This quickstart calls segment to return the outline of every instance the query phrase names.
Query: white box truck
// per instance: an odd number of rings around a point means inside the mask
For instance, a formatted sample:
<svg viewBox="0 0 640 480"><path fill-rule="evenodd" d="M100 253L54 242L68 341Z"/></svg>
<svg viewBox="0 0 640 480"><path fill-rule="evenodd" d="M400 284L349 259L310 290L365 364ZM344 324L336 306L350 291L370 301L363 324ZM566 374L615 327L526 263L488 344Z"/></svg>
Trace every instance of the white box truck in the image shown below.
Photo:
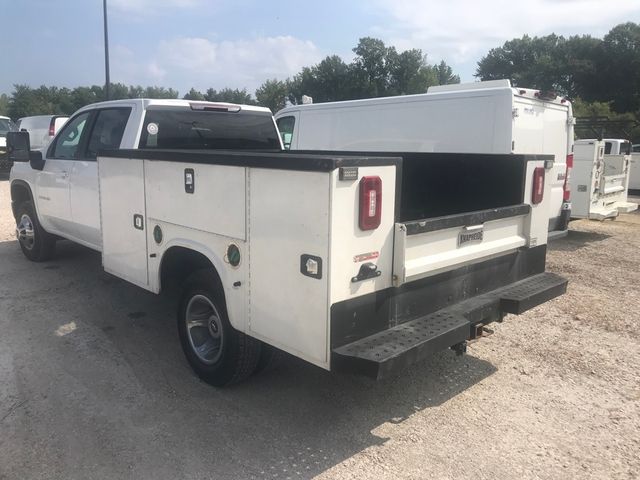
<svg viewBox="0 0 640 480"><path fill-rule="evenodd" d="M508 79L491 81L430 87L425 94L290 106L276 113L276 120L286 148L293 150L308 150L376 152L440 152L526 154L548 154L554 156L555 162L549 174L550 185L548 196L549 215L548 226L551 235L566 234L571 209L569 187L566 179L571 167L574 123L571 103L564 98L536 90L512 87ZM460 176L468 173L459 171Z"/></svg>
<svg viewBox="0 0 640 480"><path fill-rule="evenodd" d="M380 379L449 346L461 354L468 340L481 336L485 324L502 320L506 313L518 314L564 293L568 281L545 270L549 188L550 156L485 154L415 153L403 157L391 156L283 152L271 112L258 107L200 102L137 99L101 103L83 108L66 123L46 152L30 152L27 131L9 134L12 159L11 196L20 247L29 260L44 261L53 255L57 239L66 238L102 252L104 270L155 294L176 283L182 291L177 320L179 338L188 362L203 380L219 386L242 380L268 362L278 348L327 370L360 372ZM461 169L473 173L460 178Z"/></svg>
<svg viewBox="0 0 640 480"><path fill-rule="evenodd" d="M619 213L627 213L637 210L638 204L628 201L628 191L631 169L631 156L627 154L631 146L629 142L609 139L600 140L594 139L582 139L576 141L574 145L574 165L572 175L570 180L572 185L572 218L586 218L600 220L617 217Z"/></svg>
<svg viewBox="0 0 640 480"><path fill-rule="evenodd" d="M640 145L631 145L630 141L625 139L619 139L605 138L603 141L605 145L604 155L630 155L629 162L629 175L628 192L637 194L640 189Z"/></svg>

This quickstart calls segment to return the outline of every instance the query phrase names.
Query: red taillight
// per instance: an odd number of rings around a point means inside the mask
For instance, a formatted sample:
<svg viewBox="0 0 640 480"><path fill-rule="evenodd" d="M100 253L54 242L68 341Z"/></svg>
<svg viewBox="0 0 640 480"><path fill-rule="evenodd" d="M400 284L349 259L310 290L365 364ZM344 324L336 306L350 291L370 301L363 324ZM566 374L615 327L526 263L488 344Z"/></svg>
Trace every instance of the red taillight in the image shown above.
<svg viewBox="0 0 640 480"><path fill-rule="evenodd" d="M53 117L50 122L49 131L48 133L50 137L53 137L55 134L55 117Z"/></svg>
<svg viewBox="0 0 640 480"><path fill-rule="evenodd" d="M381 221L382 193L382 182L380 177L376 176L365 176L360 180L359 189L359 226L361 230L372 230L376 228L380 225Z"/></svg>
<svg viewBox="0 0 640 480"><path fill-rule="evenodd" d="M535 205L541 203L543 199L544 191L545 170L544 167L537 167L534 171L533 179L532 202Z"/></svg>
<svg viewBox="0 0 640 480"><path fill-rule="evenodd" d="M569 154L566 158L566 170L564 183L563 190L563 200L567 203L570 199L570 181L571 173L573 166L573 162L574 158L573 154Z"/></svg>

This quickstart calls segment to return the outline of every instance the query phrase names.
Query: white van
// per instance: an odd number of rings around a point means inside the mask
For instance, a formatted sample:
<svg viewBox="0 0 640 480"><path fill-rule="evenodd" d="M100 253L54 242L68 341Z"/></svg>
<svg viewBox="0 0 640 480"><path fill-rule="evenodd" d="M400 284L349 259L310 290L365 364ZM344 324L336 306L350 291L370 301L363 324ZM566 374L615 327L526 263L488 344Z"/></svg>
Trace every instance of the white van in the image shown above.
<svg viewBox="0 0 640 480"><path fill-rule="evenodd" d="M0 116L0 171L5 172L9 171L11 167L11 162L9 162L7 154L6 139L6 134L10 131L14 130L15 126L9 117Z"/></svg>
<svg viewBox="0 0 640 480"><path fill-rule="evenodd" d="M18 129L21 131L26 131L30 133L31 148L35 150L42 150L48 146L50 142L58 131L67 121L69 117L64 115L39 115L20 118L18 121Z"/></svg>
<svg viewBox="0 0 640 480"><path fill-rule="evenodd" d="M548 173L551 182L550 197L549 232L566 233L570 212L569 184L565 181L572 164L573 128L574 122L571 103L566 99L532 89L512 88L509 79L431 87L425 94L290 106L278 112L276 119L286 148L293 150L364 151L371 152L420 152L554 154L556 163Z"/></svg>

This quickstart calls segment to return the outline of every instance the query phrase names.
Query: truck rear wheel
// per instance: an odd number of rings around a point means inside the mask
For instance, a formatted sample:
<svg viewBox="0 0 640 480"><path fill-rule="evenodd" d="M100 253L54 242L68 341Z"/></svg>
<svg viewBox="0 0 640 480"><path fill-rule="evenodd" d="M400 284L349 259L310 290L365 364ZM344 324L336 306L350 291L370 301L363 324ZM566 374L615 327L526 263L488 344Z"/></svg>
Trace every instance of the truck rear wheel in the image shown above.
<svg viewBox="0 0 640 480"><path fill-rule="evenodd" d="M215 386L224 386L242 381L254 372L260 357L260 341L234 329L229 322L221 284L214 270L207 269L195 272L187 279L178 312L178 330L182 348L189 363L197 375L206 382Z"/></svg>
<svg viewBox="0 0 640 480"><path fill-rule="evenodd" d="M16 234L23 254L31 261L40 262L48 260L52 258L55 251L56 240L54 236L45 231L40 224L36 214L32 201L24 201L17 206L16 213Z"/></svg>

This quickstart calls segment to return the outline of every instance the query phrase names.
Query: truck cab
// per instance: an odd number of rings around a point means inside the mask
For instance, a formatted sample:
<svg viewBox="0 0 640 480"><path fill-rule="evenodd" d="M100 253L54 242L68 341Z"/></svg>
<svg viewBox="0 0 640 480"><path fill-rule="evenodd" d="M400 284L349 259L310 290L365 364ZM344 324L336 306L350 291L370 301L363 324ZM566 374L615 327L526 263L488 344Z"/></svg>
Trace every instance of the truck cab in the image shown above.
<svg viewBox="0 0 640 480"><path fill-rule="evenodd" d="M29 163L16 162L10 174L12 197L15 207L20 201L31 200L40 223L47 232L99 251L101 247L97 158L98 152L121 149L147 149L170 148L209 149L259 148L280 150L281 146L270 110L261 107L180 100L131 99L103 102L87 106L75 112L43 152L33 152L38 159ZM29 230L24 225L18 229Z"/></svg>

